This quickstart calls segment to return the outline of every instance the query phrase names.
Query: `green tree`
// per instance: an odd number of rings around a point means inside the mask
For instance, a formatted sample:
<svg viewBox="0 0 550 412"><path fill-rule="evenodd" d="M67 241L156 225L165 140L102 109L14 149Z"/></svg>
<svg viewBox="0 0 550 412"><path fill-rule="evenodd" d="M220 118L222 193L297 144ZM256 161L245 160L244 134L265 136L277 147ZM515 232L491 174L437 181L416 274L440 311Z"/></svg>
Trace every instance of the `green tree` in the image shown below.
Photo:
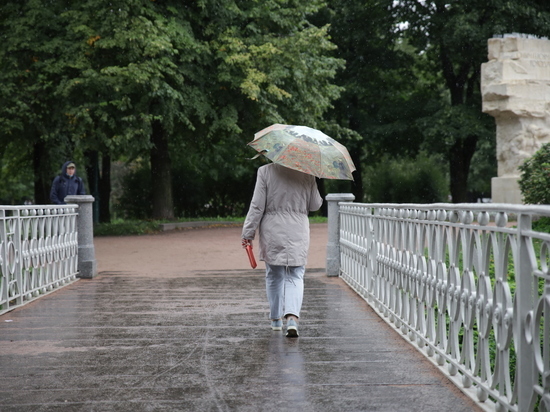
<svg viewBox="0 0 550 412"><path fill-rule="evenodd" d="M426 146L446 154L450 167L450 189L454 203L467 201L468 179L471 163L479 142L494 139L494 126L489 117L481 113L480 80L480 67L487 58L487 40L497 34L521 32L539 35L548 35L550 31L550 11L547 3L540 0L526 0L511 2L506 0L484 1L472 0L430 1L405 0L394 3L393 9L403 24L403 37L422 54L445 86L439 99L432 102L431 114L422 118L418 122L426 140Z"/></svg>
<svg viewBox="0 0 550 412"><path fill-rule="evenodd" d="M28 153L22 152L16 144L8 144L3 153L4 154L0 160L0 204L19 204L33 199L33 169L28 167Z"/></svg>
<svg viewBox="0 0 550 412"><path fill-rule="evenodd" d="M364 173L380 163L382 159L388 159L387 155L400 158L415 157L423 140L423 135L415 120L426 115L425 102L439 93L432 80L433 75L428 71L419 70L423 63L422 56L417 56L413 47L403 42L397 29L398 18L392 11L393 0L371 0L367 1L347 0L329 1L330 7L318 15L318 20L330 22L330 32L332 40L338 46L333 55L346 61L346 67L337 74L336 82L345 89L327 116L327 128L331 135L345 143L351 154L357 169L351 188L358 201L365 201L368 196L363 187Z"/></svg>
<svg viewBox="0 0 550 412"><path fill-rule="evenodd" d="M100 0L50 1L32 0L1 9L2 38L9 40L0 46L3 72L1 79L6 86L0 101L5 104L0 115L6 122L0 131L2 139L18 132L29 137L29 142L40 147L62 137L65 150L87 153L92 166L97 168L100 157L107 166L110 158L136 158L147 151L150 159L153 218L173 218L172 171L172 153L198 152L196 167L208 171L214 165L209 156L215 146L228 147L227 158L231 161L237 149L242 151L243 139L249 140L255 131L273 122L303 123L315 127L340 90L330 82L343 62L328 55L334 46L329 40L326 27L316 27L307 19L325 4L321 1L304 2L277 0L259 2L206 0L185 4L179 1L159 1L121 0L115 4ZM90 172L92 182L97 172Z"/></svg>
<svg viewBox="0 0 550 412"><path fill-rule="evenodd" d="M105 177L109 175L110 157L123 156L133 158L149 150L153 182L153 216L159 218L173 218L173 205L171 187L171 162L168 146L168 137L177 127L190 122L189 117L194 108L192 95L195 91L184 81L185 67L180 60L192 60L192 56L184 51L194 49L196 44L185 25L171 17L177 11L158 10L154 3L129 0L118 2L115 8L109 3L83 0L63 14L69 23L68 32L79 49L79 72L63 85L63 95L72 102L70 113L73 120L73 135L91 149L90 156L92 163L97 165L97 153L102 153L103 174L104 178L100 189L106 198L109 190L101 190L110 183Z"/></svg>
<svg viewBox="0 0 550 412"><path fill-rule="evenodd" d="M328 55L334 46L328 39L327 28L317 28L302 17L323 4L314 2L305 5L273 1L247 4L241 10L225 10L212 15L209 7L199 13L204 22L192 20L195 38L202 39L209 49L194 66L198 73L196 83L200 88L194 103L204 114L204 118L178 130L171 136L169 144L177 173L175 188L177 212L192 215L199 211L204 214L246 212L242 197L250 198L253 169L258 163L245 160L254 152L245 146L256 131L276 122L318 126L324 112L341 89L331 84L331 79L343 62ZM143 213L133 208L131 214Z"/></svg>
<svg viewBox="0 0 550 412"><path fill-rule="evenodd" d="M384 156L379 165L367 167L366 183L369 202L384 203L431 203L447 201L447 179L442 171L440 155L434 155L430 156L421 151L415 159L406 158L393 158L388 155Z"/></svg>
<svg viewBox="0 0 550 412"><path fill-rule="evenodd" d="M54 174L58 173L62 162L60 157L72 157L75 148L68 138L63 104L56 93L57 86L68 69L67 41L63 34L65 22L60 16L64 8L62 2L46 2L38 0L32 0L27 2L5 2L0 9L0 98L0 146L2 156L6 156L8 145L16 145L18 149L28 160L34 171L34 198L37 203L48 203L51 180Z"/></svg>

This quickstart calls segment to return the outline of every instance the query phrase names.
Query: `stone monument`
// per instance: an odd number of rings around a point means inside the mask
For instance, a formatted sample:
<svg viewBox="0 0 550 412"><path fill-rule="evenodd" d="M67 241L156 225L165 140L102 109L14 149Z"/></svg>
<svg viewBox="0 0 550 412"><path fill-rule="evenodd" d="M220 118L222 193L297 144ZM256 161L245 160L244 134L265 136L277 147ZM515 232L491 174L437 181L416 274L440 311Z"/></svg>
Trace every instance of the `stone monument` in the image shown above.
<svg viewBox="0 0 550 412"><path fill-rule="evenodd" d="M481 73L482 111L495 117L497 146L496 153L498 164L498 177L492 178L492 202L522 204L522 197L518 184L520 173L518 168L526 159L530 157L545 143L550 142L550 40L523 34L508 34L500 38L492 38L488 40L488 62L482 64Z"/></svg>

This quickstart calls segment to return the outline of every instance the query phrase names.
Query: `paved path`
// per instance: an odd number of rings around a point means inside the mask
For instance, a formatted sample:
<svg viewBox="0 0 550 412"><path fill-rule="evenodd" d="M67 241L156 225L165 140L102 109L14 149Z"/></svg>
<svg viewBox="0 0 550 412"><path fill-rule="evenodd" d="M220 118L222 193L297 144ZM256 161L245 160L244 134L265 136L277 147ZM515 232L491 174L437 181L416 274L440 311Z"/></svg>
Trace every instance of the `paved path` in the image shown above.
<svg viewBox="0 0 550 412"><path fill-rule="evenodd" d="M312 225L312 244L299 339L289 339L269 329L262 264L255 271L249 268L239 240L240 229L233 227L187 230L142 237L96 238L96 255L101 274L93 280L81 280L0 317L0 411L285 411L289 410L312 411L477 411L476 406L441 375L428 361L382 321L369 306L338 278L327 278L323 272L327 225Z"/></svg>

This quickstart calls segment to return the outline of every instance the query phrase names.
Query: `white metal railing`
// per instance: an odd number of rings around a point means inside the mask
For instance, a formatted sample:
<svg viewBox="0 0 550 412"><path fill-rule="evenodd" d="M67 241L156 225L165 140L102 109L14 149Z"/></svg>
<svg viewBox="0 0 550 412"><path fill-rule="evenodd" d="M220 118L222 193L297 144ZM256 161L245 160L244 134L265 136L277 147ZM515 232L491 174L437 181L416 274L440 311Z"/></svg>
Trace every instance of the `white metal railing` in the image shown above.
<svg viewBox="0 0 550 412"><path fill-rule="evenodd" d="M456 384L485 410L524 412L534 410L550 412L550 234L532 231L532 216L550 216L550 206L522 206L498 204L375 204L339 203L340 229L340 276L355 290L393 327L412 342ZM516 218L513 224L508 222L509 215Z"/></svg>
<svg viewBox="0 0 550 412"><path fill-rule="evenodd" d="M77 224L78 206L74 204L63 205L0 206L0 314L4 313L75 280L78 272L78 243Z"/></svg>

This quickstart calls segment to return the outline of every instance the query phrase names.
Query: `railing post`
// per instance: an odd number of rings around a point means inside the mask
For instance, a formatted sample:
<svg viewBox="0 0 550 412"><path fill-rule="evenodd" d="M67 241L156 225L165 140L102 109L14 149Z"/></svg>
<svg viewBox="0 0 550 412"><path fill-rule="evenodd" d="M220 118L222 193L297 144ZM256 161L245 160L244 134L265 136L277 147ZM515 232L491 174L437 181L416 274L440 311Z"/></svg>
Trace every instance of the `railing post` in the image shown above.
<svg viewBox="0 0 550 412"><path fill-rule="evenodd" d="M17 284L20 289L20 294L16 300L16 305L22 305L25 298L30 287L24 280L23 276L21 252L21 215L20 210L14 210L12 213L13 218L15 221L13 237L14 247L15 245L14 251L16 256L19 255L19 258L14 257L15 276L17 280ZM7 247L7 244L4 246Z"/></svg>
<svg viewBox="0 0 550 412"><path fill-rule="evenodd" d="M6 210L0 210L0 256L0 283L2 287L0 289L1 294L0 299L0 303L6 306L2 308L4 309L9 308L10 304L9 293L10 286L9 283L10 279L9 272L9 267L8 262L6 256L6 246L8 243L8 237L6 231L7 224L6 219Z"/></svg>
<svg viewBox="0 0 550 412"><path fill-rule="evenodd" d="M71 195L64 198L66 204L76 204L79 206L78 211L77 227L78 233L78 269L79 273L77 277L82 278L94 278L97 274L97 268L95 256L95 250L93 240L93 208L94 197L90 195Z"/></svg>
<svg viewBox="0 0 550 412"><path fill-rule="evenodd" d="M514 344L517 351L516 367L518 391L517 405L520 411L532 410L534 399L533 387L535 383L535 357L533 344L540 345L527 338L533 335L532 328L539 328L539 325L529 321L533 321L533 309L536 304L537 282L533 272L537 266L536 257L531 253L530 244L532 240L523 235L523 232L532 230L532 216L525 214L518 214L518 243L519 247L518 256L519 264L516 264L516 285L515 296L516 312L514 318L515 340Z"/></svg>
<svg viewBox="0 0 550 412"><path fill-rule="evenodd" d="M326 260L326 274L330 277L339 276L340 270L340 227L339 202L352 202L355 198L354 194L346 193L336 193L326 195L328 214L328 238Z"/></svg>

